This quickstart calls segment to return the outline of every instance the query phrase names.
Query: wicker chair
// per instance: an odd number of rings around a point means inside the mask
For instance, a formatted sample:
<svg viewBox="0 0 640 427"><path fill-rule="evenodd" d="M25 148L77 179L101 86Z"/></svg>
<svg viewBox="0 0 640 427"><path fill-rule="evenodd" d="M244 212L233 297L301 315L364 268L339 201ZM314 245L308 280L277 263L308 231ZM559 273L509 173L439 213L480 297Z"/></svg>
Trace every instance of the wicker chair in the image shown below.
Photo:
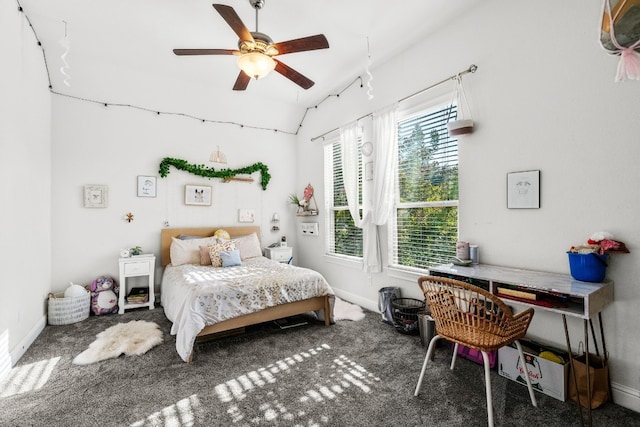
<svg viewBox="0 0 640 427"><path fill-rule="evenodd" d="M479 351L483 354L488 418L488 425L493 427L493 413L489 358L487 352L495 350L515 342L521 361L525 359L519 340L524 337L535 312L531 307L515 315L498 297L485 290L461 281L439 277L426 276L419 278L418 283L423 292L435 324L436 335L431 339L414 394L418 396L428 362L432 356L437 340L444 338L455 343L450 369L454 368L459 344ZM532 405L538 407L529 376L525 375Z"/></svg>

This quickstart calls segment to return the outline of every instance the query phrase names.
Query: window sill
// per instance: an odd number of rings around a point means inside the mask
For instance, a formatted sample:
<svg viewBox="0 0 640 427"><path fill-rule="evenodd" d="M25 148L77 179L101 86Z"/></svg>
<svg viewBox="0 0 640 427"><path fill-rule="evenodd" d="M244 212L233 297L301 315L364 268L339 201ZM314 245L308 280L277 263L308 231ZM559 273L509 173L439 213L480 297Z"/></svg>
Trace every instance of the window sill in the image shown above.
<svg viewBox="0 0 640 427"><path fill-rule="evenodd" d="M355 268L362 269L363 265L362 259L356 258L352 258L343 256L339 256L327 254L325 253L324 258L326 262L343 266L351 268Z"/></svg>
<svg viewBox="0 0 640 427"><path fill-rule="evenodd" d="M420 277L424 276L429 275L429 270L403 268L396 266L387 266L386 270L390 278L391 277L411 281L417 281Z"/></svg>

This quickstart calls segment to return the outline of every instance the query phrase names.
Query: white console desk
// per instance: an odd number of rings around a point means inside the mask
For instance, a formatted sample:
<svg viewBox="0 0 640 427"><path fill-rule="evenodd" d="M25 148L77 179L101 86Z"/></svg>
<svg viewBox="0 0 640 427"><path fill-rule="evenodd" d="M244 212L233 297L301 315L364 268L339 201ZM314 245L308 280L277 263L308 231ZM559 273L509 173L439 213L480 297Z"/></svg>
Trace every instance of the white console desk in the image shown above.
<svg viewBox="0 0 640 427"><path fill-rule="evenodd" d="M474 264L467 266L459 266L448 264L430 268L430 274L434 276L446 277L467 282L486 289L493 294L498 294L497 287L516 287L524 291L538 292L552 296L551 301L547 303L530 303L521 299L515 300L502 295L499 296L510 303L519 304L539 310L561 314L562 316L568 353L572 354L567 325L566 316L571 316L583 319L584 323L584 342L587 361L588 366L589 344L589 324L593 336L596 353L599 354L598 347L593 326L592 319L597 316L600 328L600 335L604 360L607 361L607 354L601 312L613 299L613 281L607 281L596 283L586 282L575 280L569 275L481 264ZM578 402L581 425L584 425L582 409ZM588 423L591 427L591 408L588 406ZM571 371L574 372L573 360L570 358ZM588 390L588 400L591 401L591 390ZM591 378L587 378L589 385ZM611 389L609 395L611 399Z"/></svg>

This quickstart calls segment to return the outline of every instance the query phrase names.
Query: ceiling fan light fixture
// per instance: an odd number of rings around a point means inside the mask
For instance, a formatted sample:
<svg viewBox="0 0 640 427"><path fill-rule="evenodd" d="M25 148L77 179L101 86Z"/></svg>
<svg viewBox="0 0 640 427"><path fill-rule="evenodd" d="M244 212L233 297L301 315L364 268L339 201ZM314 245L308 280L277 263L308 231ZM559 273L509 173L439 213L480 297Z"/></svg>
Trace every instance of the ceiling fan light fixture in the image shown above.
<svg viewBox="0 0 640 427"><path fill-rule="evenodd" d="M265 76L270 72L276 68L276 61L269 56L263 53L262 52L251 52L245 53L238 57L237 62L240 69L247 75L256 79L256 80Z"/></svg>

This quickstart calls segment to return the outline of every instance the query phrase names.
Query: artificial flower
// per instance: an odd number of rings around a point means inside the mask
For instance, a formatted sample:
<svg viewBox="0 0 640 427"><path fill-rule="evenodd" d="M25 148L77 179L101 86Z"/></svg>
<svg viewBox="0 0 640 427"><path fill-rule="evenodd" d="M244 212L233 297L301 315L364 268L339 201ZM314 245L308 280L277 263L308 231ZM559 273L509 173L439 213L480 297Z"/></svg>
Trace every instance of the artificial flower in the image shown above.
<svg viewBox="0 0 640 427"><path fill-rule="evenodd" d="M569 252L580 253L598 253L602 255L607 253L616 252L629 253L629 251L624 243L618 240L614 240L614 236L612 234L605 231L601 231L592 234L585 244L587 245L572 246Z"/></svg>

